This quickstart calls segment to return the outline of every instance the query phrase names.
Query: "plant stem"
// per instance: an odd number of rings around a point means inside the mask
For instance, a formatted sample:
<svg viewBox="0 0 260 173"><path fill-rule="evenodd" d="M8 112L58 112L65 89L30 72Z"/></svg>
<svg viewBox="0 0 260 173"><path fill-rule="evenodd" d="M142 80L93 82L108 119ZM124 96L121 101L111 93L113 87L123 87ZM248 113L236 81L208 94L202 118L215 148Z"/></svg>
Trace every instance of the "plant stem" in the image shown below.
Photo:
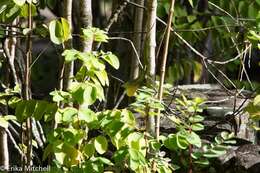
<svg viewBox="0 0 260 173"><path fill-rule="evenodd" d="M29 100L31 99L30 86L30 79L31 73L30 66L32 59L32 38L31 40L32 34L32 7L31 3L28 3L28 28L30 31L27 36L26 54L25 67L25 82L23 90L23 96L25 100ZM28 168L31 166L32 156L32 121L30 116L26 121L26 157L25 166ZM26 172L31 172L30 169L27 169L28 170L23 170Z"/></svg>

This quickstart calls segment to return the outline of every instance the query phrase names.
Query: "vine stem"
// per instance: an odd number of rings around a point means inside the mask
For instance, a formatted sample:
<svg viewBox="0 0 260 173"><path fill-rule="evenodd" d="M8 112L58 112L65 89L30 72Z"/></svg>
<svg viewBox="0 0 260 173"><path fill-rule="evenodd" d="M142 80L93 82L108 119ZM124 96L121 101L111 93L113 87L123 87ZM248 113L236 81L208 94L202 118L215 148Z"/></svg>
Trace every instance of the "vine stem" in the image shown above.
<svg viewBox="0 0 260 173"><path fill-rule="evenodd" d="M165 36L165 43L163 51L163 55L162 62L160 70L160 79L158 96L158 100L161 102L162 102L163 92L163 86L165 78L165 73L167 58L169 45L169 41L171 32L171 26L174 13L175 0L171 0L171 4L170 6L168 19ZM157 141L159 141L160 131L160 113L161 113L159 108L158 110L156 120L155 128L156 136ZM157 163L153 162L153 170L155 170L156 166L156 164ZM158 157L158 153L157 152L156 157Z"/></svg>

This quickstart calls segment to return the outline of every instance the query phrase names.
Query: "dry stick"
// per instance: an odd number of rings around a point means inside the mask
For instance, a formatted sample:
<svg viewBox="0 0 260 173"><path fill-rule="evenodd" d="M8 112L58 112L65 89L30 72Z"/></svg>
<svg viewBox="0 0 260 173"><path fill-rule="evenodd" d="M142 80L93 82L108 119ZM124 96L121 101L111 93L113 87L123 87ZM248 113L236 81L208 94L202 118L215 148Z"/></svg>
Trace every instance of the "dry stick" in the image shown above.
<svg viewBox="0 0 260 173"><path fill-rule="evenodd" d="M5 130L8 135L8 136L14 147L19 153L22 157L25 157L24 154L16 142L13 136L12 137L12 133L7 129L5 129Z"/></svg>
<svg viewBox="0 0 260 173"><path fill-rule="evenodd" d="M109 20L106 27L104 29L105 32L108 32L113 24L116 22L120 14L126 7L129 1L127 0L125 0L116 10L111 16L109 19ZM97 51L100 47L101 43L98 43L96 47L96 49Z"/></svg>
<svg viewBox="0 0 260 173"><path fill-rule="evenodd" d="M188 47L197 55L202 59L203 63L203 64L207 70L212 76L222 87L224 89L229 93L231 92L225 87L225 86L208 67L207 63L205 62L209 62L210 64L211 60L207 60L209 59L207 57L203 55L193 47L182 37L176 32L171 28L171 30L174 34L175 35ZM157 20L161 22L162 24L166 25L166 23L164 21L157 17ZM234 86L236 86L232 83L234 82L230 83Z"/></svg>
<svg viewBox="0 0 260 173"><path fill-rule="evenodd" d="M134 51L135 54L139 64L141 68L141 69L145 69L144 68L142 64L138 53L132 41L129 39L121 37L109 37L109 40L123 40L129 42Z"/></svg>
<svg viewBox="0 0 260 173"><path fill-rule="evenodd" d="M13 35L16 31L17 33L17 28L10 27L12 28L8 28L6 34L7 34L7 38L5 39L3 47L4 53L7 59L7 61L10 67L10 69L12 73L15 85L18 85L18 78L15 67L14 63L15 59L16 52L17 38L14 36ZM18 19L15 19L12 24L14 24L14 25L18 23ZM8 37L9 35L9 39Z"/></svg>

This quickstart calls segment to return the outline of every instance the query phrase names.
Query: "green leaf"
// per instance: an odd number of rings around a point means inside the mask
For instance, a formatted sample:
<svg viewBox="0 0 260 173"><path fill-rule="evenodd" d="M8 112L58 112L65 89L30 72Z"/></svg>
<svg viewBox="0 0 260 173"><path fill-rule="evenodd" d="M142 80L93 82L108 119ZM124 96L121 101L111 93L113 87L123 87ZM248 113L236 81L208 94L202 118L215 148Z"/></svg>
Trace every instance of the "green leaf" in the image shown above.
<svg viewBox="0 0 260 173"><path fill-rule="evenodd" d="M26 35L31 32L31 29L27 28L24 28L26 29L22 29L24 30L22 31L24 35Z"/></svg>
<svg viewBox="0 0 260 173"><path fill-rule="evenodd" d="M44 150L43 156L43 160L46 160L49 155L53 152L53 148L52 144L48 144L46 148Z"/></svg>
<svg viewBox="0 0 260 173"><path fill-rule="evenodd" d="M116 150L112 158L115 160L115 163L121 164L123 160L124 161L126 158L127 153L128 155L128 151L126 147L123 147L118 150Z"/></svg>
<svg viewBox="0 0 260 173"><path fill-rule="evenodd" d="M118 69L120 64L119 61L118 57L112 53L111 52L107 52L106 54L101 57L106 61L112 66L116 69Z"/></svg>
<svg viewBox="0 0 260 173"><path fill-rule="evenodd" d="M60 91L54 90L56 91L52 91L50 94L52 97L53 95L53 101L55 102L59 102L63 101L63 102L67 103L71 96L70 93L64 91Z"/></svg>
<svg viewBox="0 0 260 173"><path fill-rule="evenodd" d="M259 10L258 10L254 4L255 3L251 3L248 7L248 17L251 18L255 19L257 15Z"/></svg>
<svg viewBox="0 0 260 173"><path fill-rule="evenodd" d="M194 7L193 2L193 0L188 0L191 6Z"/></svg>
<svg viewBox="0 0 260 173"><path fill-rule="evenodd" d="M94 145L96 150L99 154L104 154L107 150L108 144L107 139L103 136L99 135L101 136L96 137L94 141Z"/></svg>
<svg viewBox="0 0 260 173"><path fill-rule="evenodd" d="M181 135L180 135L178 132L176 136L176 140L177 146L181 149L186 149L187 148L189 144L185 138Z"/></svg>
<svg viewBox="0 0 260 173"><path fill-rule="evenodd" d="M106 85L108 86L109 84L109 80L107 74L105 70L100 70L102 71L95 71L95 74L98 78L100 82L103 86L107 86Z"/></svg>
<svg viewBox="0 0 260 173"><path fill-rule="evenodd" d="M53 43L57 44L61 44L63 41L62 37L60 36L63 35L62 25L58 20L54 20L50 22L49 26L50 38Z"/></svg>
<svg viewBox="0 0 260 173"><path fill-rule="evenodd" d="M133 127L135 127L136 123L135 117L133 113L132 112L127 110L128 109L123 109L121 113L122 117L122 121Z"/></svg>
<svg viewBox="0 0 260 173"><path fill-rule="evenodd" d="M17 119L19 122L23 122L27 117L24 116L24 114L26 106L26 102L24 101L20 101L22 102L18 102L15 110L15 115Z"/></svg>
<svg viewBox="0 0 260 173"><path fill-rule="evenodd" d="M82 31L85 39L88 40L93 40L99 42L107 42L108 38L108 36L107 36L105 31L101 30L98 28L92 27L88 27L90 28L83 29Z"/></svg>
<svg viewBox="0 0 260 173"><path fill-rule="evenodd" d="M212 148L210 151L214 153L219 155L220 156L226 154L226 151L227 147L215 146L217 147Z"/></svg>
<svg viewBox="0 0 260 173"><path fill-rule="evenodd" d="M177 140L179 136L183 137L186 141L187 139L187 142L198 147L199 149L201 146L201 140L199 136L195 133L194 132L190 132L183 130L177 133Z"/></svg>
<svg viewBox="0 0 260 173"><path fill-rule="evenodd" d="M66 123L72 122L74 116L77 115L78 111L77 109L70 107L66 107L66 108L62 110L62 118L63 122L68 122Z"/></svg>
<svg viewBox="0 0 260 173"><path fill-rule="evenodd" d="M8 128L8 124L9 124L7 120L3 117L1 115L0 120L0 127L7 129Z"/></svg>
<svg viewBox="0 0 260 173"><path fill-rule="evenodd" d="M83 95L84 100L84 104L89 105L91 105L96 101L97 97L97 92L96 87L90 86L88 86L84 88L84 97Z"/></svg>
<svg viewBox="0 0 260 173"><path fill-rule="evenodd" d="M11 21L16 18L19 14L20 10L21 10L19 6L16 5L14 6L10 9L9 8L9 12L8 10L5 17L7 18L4 20L8 21Z"/></svg>
<svg viewBox="0 0 260 173"><path fill-rule="evenodd" d="M69 20L64 19L66 18L61 18L61 22L63 31L63 40L66 41L71 38L71 30L70 25L68 21Z"/></svg>
<svg viewBox="0 0 260 173"><path fill-rule="evenodd" d="M87 143L84 147L84 154L88 157L86 158L91 158L94 154L95 153L95 149L94 144L90 143L88 145Z"/></svg>
<svg viewBox="0 0 260 173"><path fill-rule="evenodd" d="M77 56L79 52L78 51L74 49L69 49L71 50L66 49L62 54L62 56L65 56L65 60L66 62L70 62L76 60L77 58Z"/></svg>
<svg viewBox="0 0 260 173"><path fill-rule="evenodd" d="M102 157L96 157L96 161L97 160L104 164L112 166L114 165L111 161L106 158Z"/></svg>
<svg viewBox="0 0 260 173"><path fill-rule="evenodd" d="M256 2L260 7L260 0L256 0Z"/></svg>
<svg viewBox="0 0 260 173"><path fill-rule="evenodd" d="M199 131L204 130L204 125L203 125L200 123L194 123L196 124L192 124L191 127L193 131Z"/></svg>
<svg viewBox="0 0 260 173"><path fill-rule="evenodd" d="M13 0L14 3L20 6L24 5L26 1L27 0Z"/></svg>
<svg viewBox="0 0 260 173"><path fill-rule="evenodd" d="M230 138L234 137L232 133L230 135L230 133L226 131L222 131L224 132L220 132L222 133L220 134L223 139L226 140L230 139Z"/></svg>
<svg viewBox="0 0 260 173"><path fill-rule="evenodd" d="M29 4L25 4L21 7L20 16L24 17L28 17L29 16L28 11L29 13ZM37 10L35 5L31 4L32 13L31 14L32 16L36 16L37 14Z"/></svg>
<svg viewBox="0 0 260 173"><path fill-rule="evenodd" d="M34 110L35 112L35 108L37 101L35 100L29 100L24 102L26 102L26 104L25 113L24 111L26 118L29 117L33 116Z"/></svg>
<svg viewBox="0 0 260 173"><path fill-rule="evenodd" d="M198 82L198 81L201 77L203 71L202 70L202 66L199 62L195 61L194 62L194 77L193 78L194 82Z"/></svg>
<svg viewBox="0 0 260 173"><path fill-rule="evenodd" d="M4 119L8 121L9 120L17 120L15 116L11 115L6 115L5 114Z"/></svg>
<svg viewBox="0 0 260 173"><path fill-rule="evenodd" d="M207 152L202 155L207 158L216 158L220 156L220 155L217 154L210 151Z"/></svg>
<svg viewBox="0 0 260 173"><path fill-rule="evenodd" d="M57 20L52 20L49 25L50 38L52 42L56 44L60 44L64 42L65 41L69 40L71 37L71 32L69 24L67 20L63 18L61 18L61 21Z"/></svg>
<svg viewBox="0 0 260 173"><path fill-rule="evenodd" d="M260 106L260 95L258 95L254 98L253 103L253 105L256 106L258 106L256 105Z"/></svg>
<svg viewBox="0 0 260 173"><path fill-rule="evenodd" d="M54 115L56 114L58 108L56 104L49 104L46 108L44 118L45 121L47 122L54 119Z"/></svg>
<svg viewBox="0 0 260 173"><path fill-rule="evenodd" d="M186 147L182 145L179 144L178 146L177 141L177 136L174 134L170 134L166 140L165 139L163 143L165 147L171 150L177 150L180 145L180 147L181 149L185 149Z"/></svg>
<svg viewBox="0 0 260 173"><path fill-rule="evenodd" d="M207 159L202 159L194 161L194 163L201 165L205 165L206 166L210 164L209 160Z"/></svg>
<svg viewBox="0 0 260 173"><path fill-rule="evenodd" d="M151 141L150 142L150 146L153 150L154 151L159 151L159 150L161 147L161 143L160 143L155 140Z"/></svg>
<svg viewBox="0 0 260 173"><path fill-rule="evenodd" d="M36 104L34 113L33 114L33 118L34 116L35 120L41 120L43 116L45 113L46 107L50 106L49 105L48 102L44 101L38 101Z"/></svg>
<svg viewBox="0 0 260 173"><path fill-rule="evenodd" d="M136 170L137 168L141 166L141 167L146 165L146 161L144 155L139 151L135 149L129 149L128 152L129 152L130 162L130 167L132 170Z"/></svg>
<svg viewBox="0 0 260 173"><path fill-rule="evenodd" d="M79 112L78 116L79 120L82 120L88 122L86 123L90 123L93 122L97 120L97 117L93 111L89 109L80 109Z"/></svg>
<svg viewBox="0 0 260 173"><path fill-rule="evenodd" d="M191 123L195 123L202 122L204 119L205 118L199 115L196 115L191 117L190 116L189 120Z"/></svg>
<svg viewBox="0 0 260 173"><path fill-rule="evenodd" d="M55 6L57 2L57 0L46 0L47 5L50 9L54 9Z"/></svg>

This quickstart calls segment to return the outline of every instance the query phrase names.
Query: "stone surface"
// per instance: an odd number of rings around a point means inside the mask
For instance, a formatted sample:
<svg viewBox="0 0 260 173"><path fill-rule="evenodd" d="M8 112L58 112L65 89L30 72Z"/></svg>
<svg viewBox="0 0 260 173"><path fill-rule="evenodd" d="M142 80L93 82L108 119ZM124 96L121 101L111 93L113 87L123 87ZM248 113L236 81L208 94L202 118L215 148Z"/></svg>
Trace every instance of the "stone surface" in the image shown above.
<svg viewBox="0 0 260 173"><path fill-rule="evenodd" d="M212 137L223 131L235 132L237 138L248 141L254 143L256 142L255 132L250 126L250 122L247 114L242 111L234 117L233 110L242 109L247 105L248 101L247 97L250 97L250 92L246 91L242 91L238 96L234 97L234 93L227 92L218 85L208 84L196 84L194 85L186 85L178 86L172 89L174 94L173 98L169 98L165 100L170 102L170 100L181 97L182 94L191 99L197 97L205 99L206 101L204 105L205 107L203 114L205 118L204 124L206 128L205 133L206 135L210 135ZM169 131L174 128L174 124L165 116L161 121L161 125L163 130ZM174 108L174 104L171 104L170 107Z"/></svg>

